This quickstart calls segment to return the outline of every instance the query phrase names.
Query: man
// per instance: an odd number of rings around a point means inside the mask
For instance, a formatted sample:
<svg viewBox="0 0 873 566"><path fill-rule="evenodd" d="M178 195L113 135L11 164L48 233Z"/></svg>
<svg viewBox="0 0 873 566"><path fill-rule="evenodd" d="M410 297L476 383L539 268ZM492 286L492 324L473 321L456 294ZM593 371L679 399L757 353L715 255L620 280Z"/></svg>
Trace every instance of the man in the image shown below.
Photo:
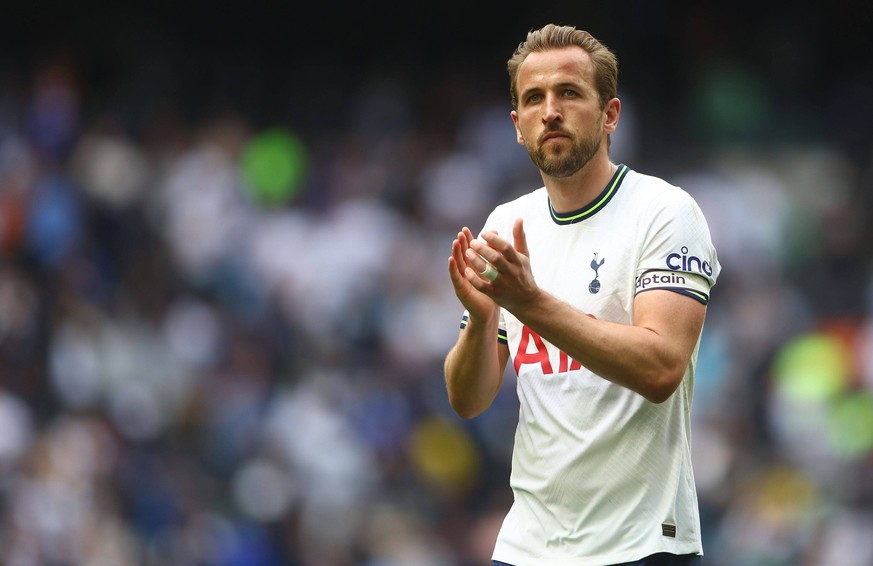
<svg viewBox="0 0 873 566"><path fill-rule="evenodd" d="M473 418L487 409L497 394L510 358L516 371L520 409L510 478L515 500L501 528L493 555L494 563L521 566L631 565L698 565L702 551L699 516L690 455L690 413L696 357L710 291L720 269L704 217L694 200L684 190L609 161L609 138L618 126L621 104L617 96L617 61L611 52L588 33L571 27L549 25L529 33L508 62L513 108L511 115L518 137L541 172L544 187L494 209L477 239L466 226L453 242L447 270L465 312L459 337L444 362L449 403L462 418Z"/></svg>

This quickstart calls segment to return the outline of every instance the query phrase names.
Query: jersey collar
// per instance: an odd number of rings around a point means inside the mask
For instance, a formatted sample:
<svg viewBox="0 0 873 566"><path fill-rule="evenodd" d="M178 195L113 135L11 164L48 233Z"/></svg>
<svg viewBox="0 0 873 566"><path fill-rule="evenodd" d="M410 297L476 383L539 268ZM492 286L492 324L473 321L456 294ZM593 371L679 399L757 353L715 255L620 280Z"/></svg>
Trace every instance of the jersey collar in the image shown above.
<svg viewBox="0 0 873 566"><path fill-rule="evenodd" d="M557 213L553 208L549 199L548 204L551 217L556 224L561 225L572 224L580 222L592 216L597 212L605 207L617 191L621 183L629 168L623 164L619 164L617 169L613 176L601 193L592 201L582 208L566 213Z"/></svg>

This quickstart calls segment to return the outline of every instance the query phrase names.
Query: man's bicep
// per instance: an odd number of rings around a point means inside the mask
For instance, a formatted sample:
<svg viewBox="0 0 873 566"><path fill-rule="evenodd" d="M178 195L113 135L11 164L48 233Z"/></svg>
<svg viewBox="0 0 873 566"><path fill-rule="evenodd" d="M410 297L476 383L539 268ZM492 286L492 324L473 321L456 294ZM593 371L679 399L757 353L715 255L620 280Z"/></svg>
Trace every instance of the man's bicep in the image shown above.
<svg viewBox="0 0 873 566"><path fill-rule="evenodd" d="M690 296L669 290L652 290L636 294L634 301L634 325L649 329L667 340L672 353L686 359L690 358L702 330L706 312L706 305Z"/></svg>

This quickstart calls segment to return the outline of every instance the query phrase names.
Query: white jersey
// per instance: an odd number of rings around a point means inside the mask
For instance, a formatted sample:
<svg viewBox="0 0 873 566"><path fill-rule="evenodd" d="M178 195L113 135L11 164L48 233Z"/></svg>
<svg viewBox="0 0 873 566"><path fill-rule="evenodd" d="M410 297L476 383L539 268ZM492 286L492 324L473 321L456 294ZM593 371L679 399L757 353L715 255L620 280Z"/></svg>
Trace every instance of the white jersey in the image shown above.
<svg viewBox="0 0 873 566"><path fill-rule="evenodd" d="M510 481L515 500L499 532L493 559L518 566L574 566L622 563L660 552L702 554L699 514L690 450L690 413L698 342L679 389L664 403L654 404L633 391L603 379L585 368L585 360L573 360L523 325L509 311L502 310L499 339L507 344L516 371L520 407ZM511 240L513 220L522 216L534 278L541 288L595 318L625 324L633 323L633 304L636 294L660 288L686 294L706 305L720 268L703 213L688 193L657 178L639 174L621 165L605 190L585 208L566 214L554 213L544 187L494 209L482 230L494 230Z"/></svg>

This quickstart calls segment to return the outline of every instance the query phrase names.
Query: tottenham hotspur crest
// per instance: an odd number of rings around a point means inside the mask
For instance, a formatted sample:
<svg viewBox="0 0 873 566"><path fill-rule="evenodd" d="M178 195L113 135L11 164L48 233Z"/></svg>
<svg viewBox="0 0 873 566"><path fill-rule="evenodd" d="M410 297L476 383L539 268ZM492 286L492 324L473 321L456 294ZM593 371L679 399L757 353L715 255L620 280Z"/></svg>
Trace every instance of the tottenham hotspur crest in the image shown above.
<svg viewBox="0 0 873 566"><path fill-rule="evenodd" d="M598 279L598 274L599 268L605 263L605 258L598 260L598 253L594 252L594 258L591 262L590 265L593 270L595 275L593 280L589 284L588 289L590 293L594 294L598 293L601 287L601 284Z"/></svg>

